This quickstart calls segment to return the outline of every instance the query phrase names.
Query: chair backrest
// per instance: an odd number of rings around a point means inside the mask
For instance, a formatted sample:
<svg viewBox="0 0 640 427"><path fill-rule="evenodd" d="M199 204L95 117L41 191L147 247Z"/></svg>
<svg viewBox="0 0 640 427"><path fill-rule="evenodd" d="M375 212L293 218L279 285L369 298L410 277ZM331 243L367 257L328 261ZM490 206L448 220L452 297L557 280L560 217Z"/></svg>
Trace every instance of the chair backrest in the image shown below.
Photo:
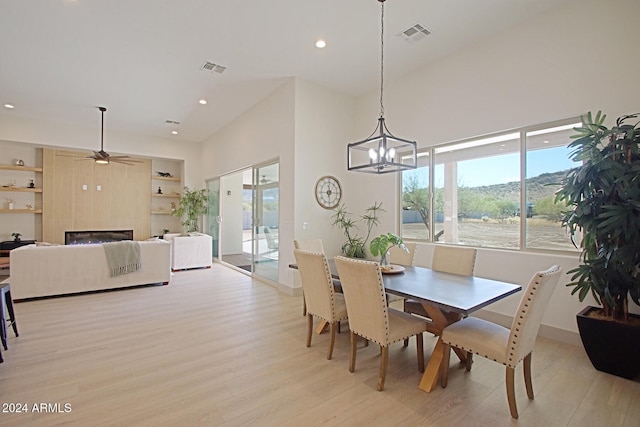
<svg viewBox="0 0 640 427"><path fill-rule="evenodd" d="M335 309L335 295L330 272L327 260L324 254L310 252L294 249L294 254L300 275L306 304L307 312L320 317L326 320L332 321L336 318Z"/></svg>
<svg viewBox="0 0 640 427"><path fill-rule="evenodd" d="M437 271L464 276L472 276L474 269L477 249L473 248L437 245L434 248L432 263L432 269Z"/></svg>
<svg viewBox="0 0 640 427"><path fill-rule="evenodd" d="M521 300L513 321L508 344L507 357L507 366L516 368L517 363L533 350L541 321L544 313L558 281L562 270L559 265L554 265L548 269L535 273L527 287Z"/></svg>
<svg viewBox="0 0 640 427"><path fill-rule="evenodd" d="M397 246L392 247L389 251L390 253L390 262L394 264L405 266L409 266L413 265L417 244L413 242L409 243L405 243L405 245L410 252L406 252Z"/></svg>
<svg viewBox="0 0 640 427"><path fill-rule="evenodd" d="M302 250L308 252L320 253L324 253L323 243L321 239L310 239L308 240L294 240L294 248Z"/></svg>
<svg viewBox="0 0 640 427"><path fill-rule="evenodd" d="M352 332L383 346L389 344L389 321L386 296L379 264L374 261L366 261L337 256L335 260L339 275L349 318L349 327Z"/></svg>

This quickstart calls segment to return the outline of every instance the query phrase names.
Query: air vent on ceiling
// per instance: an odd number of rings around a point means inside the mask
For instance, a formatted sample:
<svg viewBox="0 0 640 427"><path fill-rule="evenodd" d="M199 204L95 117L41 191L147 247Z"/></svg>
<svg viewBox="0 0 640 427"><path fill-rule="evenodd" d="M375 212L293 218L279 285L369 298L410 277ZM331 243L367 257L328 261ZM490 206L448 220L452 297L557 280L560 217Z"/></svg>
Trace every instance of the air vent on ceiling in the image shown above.
<svg viewBox="0 0 640 427"><path fill-rule="evenodd" d="M431 33L430 31L420 24L417 24L405 30L397 35L402 38L406 41L410 43L414 43L422 39Z"/></svg>
<svg viewBox="0 0 640 427"><path fill-rule="evenodd" d="M219 65L209 61L205 61L203 65L201 66L201 70L212 72L217 72L215 73L222 74L226 69L226 67Z"/></svg>
<svg viewBox="0 0 640 427"><path fill-rule="evenodd" d="M179 121L169 120L165 120L166 125L167 124L174 125L179 125L180 123Z"/></svg>

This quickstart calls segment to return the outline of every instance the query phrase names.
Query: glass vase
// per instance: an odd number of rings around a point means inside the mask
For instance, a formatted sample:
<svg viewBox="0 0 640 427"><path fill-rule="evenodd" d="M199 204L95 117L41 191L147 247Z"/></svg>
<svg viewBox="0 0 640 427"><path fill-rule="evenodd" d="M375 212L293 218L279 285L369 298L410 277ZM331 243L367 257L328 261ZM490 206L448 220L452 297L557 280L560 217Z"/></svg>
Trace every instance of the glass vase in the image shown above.
<svg viewBox="0 0 640 427"><path fill-rule="evenodd" d="M382 254L380 260L380 264L381 268L385 268L387 269L391 267L390 257L390 253L391 252L387 251L386 252Z"/></svg>

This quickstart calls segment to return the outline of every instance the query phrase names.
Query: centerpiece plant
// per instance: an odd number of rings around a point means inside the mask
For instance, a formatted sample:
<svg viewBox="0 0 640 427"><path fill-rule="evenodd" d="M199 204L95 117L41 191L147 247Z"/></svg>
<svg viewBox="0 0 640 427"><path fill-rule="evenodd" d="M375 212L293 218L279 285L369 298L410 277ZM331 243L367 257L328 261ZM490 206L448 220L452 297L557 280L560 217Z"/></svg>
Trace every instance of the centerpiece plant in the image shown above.
<svg viewBox="0 0 640 427"><path fill-rule="evenodd" d="M556 195L556 202L565 202L569 210L563 211L562 224L567 230L575 246L581 250L578 267L568 271L572 280L567 284L582 302L590 294L601 307L587 307L577 316L578 326L585 349L596 369L632 379L640 370L640 317L629 313L629 299L640 306L640 131L636 114L621 116L609 130L604 124L606 116L599 111L594 118L591 113L582 118L582 127L575 129L577 133L568 147L573 149L569 158L582 164L568 171ZM612 341L620 337L620 344ZM597 329L586 329L597 324Z"/></svg>
<svg viewBox="0 0 640 427"><path fill-rule="evenodd" d="M342 254L348 257L355 258L366 258L366 244L368 241L373 227L380 223L379 216L381 212L385 212L381 202L374 202L374 204L365 209L365 213L358 219L354 219L352 213L348 211L344 204L339 205L334 211L332 218L332 225L342 230L346 238L341 248ZM358 223L363 224L366 229L366 234L363 236L359 235Z"/></svg>
<svg viewBox="0 0 640 427"><path fill-rule="evenodd" d="M387 234L382 234L372 239L370 245L370 251L373 256L380 256L380 265L384 267L388 267L390 263L388 252L390 248L397 246L406 252L410 251L404 244L402 238L392 233L385 233Z"/></svg>
<svg viewBox="0 0 640 427"><path fill-rule="evenodd" d="M171 214L184 220L180 223L184 226L186 232L189 233L198 232L198 224L200 216L207 212L207 208L209 199L209 194L206 189L196 190L191 190L187 187L184 187L184 190L179 199L179 206Z"/></svg>

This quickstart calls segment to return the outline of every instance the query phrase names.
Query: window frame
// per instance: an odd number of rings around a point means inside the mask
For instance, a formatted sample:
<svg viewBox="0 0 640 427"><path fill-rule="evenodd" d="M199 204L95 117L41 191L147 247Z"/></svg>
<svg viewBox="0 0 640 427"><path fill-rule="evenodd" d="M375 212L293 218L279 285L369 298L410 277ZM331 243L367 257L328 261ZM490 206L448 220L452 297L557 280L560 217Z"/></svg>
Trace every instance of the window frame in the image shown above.
<svg viewBox="0 0 640 427"><path fill-rule="evenodd" d="M418 167L428 167L428 201L429 217L428 224L429 230L428 239L408 238L403 236L403 194L404 189L403 178L405 171L402 171L398 180L398 205L399 211L397 228L401 237L405 240L438 244L450 244L464 246L471 246L458 243L447 243L434 241L435 229L435 220L434 203L435 193L434 189L435 171L437 163L437 151L460 145L469 144L470 147L475 146L474 142L486 141L495 139L494 143L513 134L518 134L519 166L519 188L520 192L519 201L520 212L527 212L527 135L533 132L548 130L552 132L581 126L581 120L580 115L568 118L487 134L481 136L466 138L421 148L417 150L418 157L422 153L428 160L427 164ZM519 229L519 242L517 248L505 248L490 246L472 246L476 248L540 253L565 254L574 254L578 253L569 249L537 248L527 247L527 216L524 214L524 221L522 215L518 225ZM553 145L549 148L561 146ZM566 147L571 141L567 141Z"/></svg>

